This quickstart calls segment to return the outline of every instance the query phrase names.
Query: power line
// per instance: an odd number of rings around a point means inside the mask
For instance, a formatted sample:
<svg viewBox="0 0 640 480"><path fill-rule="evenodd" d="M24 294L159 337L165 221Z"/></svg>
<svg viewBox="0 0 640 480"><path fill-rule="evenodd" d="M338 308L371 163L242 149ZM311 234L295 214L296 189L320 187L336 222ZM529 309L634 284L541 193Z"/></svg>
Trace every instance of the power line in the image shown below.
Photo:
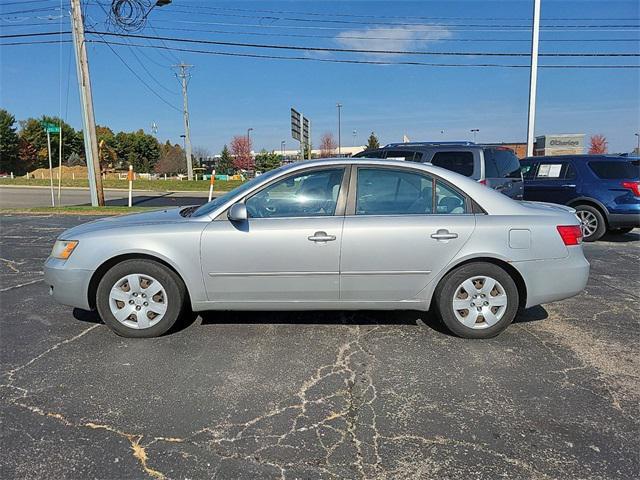
<svg viewBox="0 0 640 480"><path fill-rule="evenodd" d="M173 42L242 47L286 50L343 53L353 53L407 55L450 56L480 56L503 57L529 57L530 53L484 52L453 52L431 51L391 50L380 50L326 47L315 47L291 45L249 43L239 42L230 42L210 40L204 40L188 38L151 36L147 35L86 31L90 34L94 33L101 35L129 38L169 41ZM544 53L539 56L556 57L640 57L640 53L623 53L611 52L609 53Z"/></svg>
<svg viewBox="0 0 640 480"><path fill-rule="evenodd" d="M395 62L387 61L362 60L342 59L328 59L324 58L281 56L246 53L238 53L191 49L174 47L167 47L159 45L135 45L142 48L149 48L168 49L175 51L222 56L252 58L285 60L298 61L308 61L328 63L350 64L373 65L397 65L414 66L437 67L480 67L503 68L530 68L529 65L505 64L462 64L440 63L429 63L413 61L399 61ZM640 68L640 65L539 65L539 68L568 69L635 69ZM87 40L87 42L96 43L104 43L109 45L129 45L123 42L99 40Z"/></svg>
<svg viewBox="0 0 640 480"><path fill-rule="evenodd" d="M233 35L263 36L270 37L312 38L336 40L336 36L322 35L300 34L276 33L227 31L221 30L180 28L172 27L153 27L153 30L182 31L197 33L211 33ZM411 41L416 42L426 42L430 41L445 42L523 42L530 43L531 39L508 39L486 38L430 38L412 38ZM638 42L640 39L634 38L624 39L620 38L612 39L590 39L581 38L577 39L540 39L540 42ZM374 36L339 35L339 39L376 40L382 40L392 42L405 42L408 40L404 38L378 37Z"/></svg>
<svg viewBox="0 0 640 480"><path fill-rule="evenodd" d="M324 16L354 18L379 18L431 20L475 20L498 21L521 20L529 21L532 19L525 17L487 17L480 19L476 17L455 17L413 16L368 15L336 13L332 11L331 13L307 12L275 10L233 8L223 7L200 6L187 4L188 8L193 8L224 11L234 11L258 13L283 14L288 14L312 16ZM568 18L546 18L546 20L563 21L583 21L594 20L617 21L640 20L635 18Z"/></svg>

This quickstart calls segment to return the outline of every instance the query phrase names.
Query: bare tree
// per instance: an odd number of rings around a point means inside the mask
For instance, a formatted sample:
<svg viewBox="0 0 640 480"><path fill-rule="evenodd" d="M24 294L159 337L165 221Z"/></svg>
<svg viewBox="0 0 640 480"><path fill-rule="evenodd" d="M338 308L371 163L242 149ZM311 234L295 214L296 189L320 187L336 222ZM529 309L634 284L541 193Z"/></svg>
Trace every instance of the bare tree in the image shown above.
<svg viewBox="0 0 640 480"><path fill-rule="evenodd" d="M193 148L192 155L194 160L197 165L201 166L203 161L208 160L206 159L212 155L209 149L203 146L197 146Z"/></svg>
<svg viewBox="0 0 640 480"><path fill-rule="evenodd" d="M325 158L335 155L335 151L337 147L337 144L334 138L332 133L327 132L322 135L320 143L320 148L321 152L320 157Z"/></svg>
<svg viewBox="0 0 640 480"><path fill-rule="evenodd" d="M605 136L597 134L590 137L590 147L588 153L591 154L602 154L607 153L608 147L608 142Z"/></svg>

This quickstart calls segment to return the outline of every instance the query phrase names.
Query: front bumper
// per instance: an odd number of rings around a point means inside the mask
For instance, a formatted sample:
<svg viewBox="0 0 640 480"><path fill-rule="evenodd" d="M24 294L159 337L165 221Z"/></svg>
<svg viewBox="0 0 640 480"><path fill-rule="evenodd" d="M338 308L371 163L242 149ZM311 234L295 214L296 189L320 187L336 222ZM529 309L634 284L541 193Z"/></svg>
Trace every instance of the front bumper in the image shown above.
<svg viewBox="0 0 640 480"><path fill-rule="evenodd" d="M89 270L68 268L65 266L66 262L62 260L49 257L45 263L44 268L44 279L45 283L49 288L49 292L58 303L87 310L90 309L88 298L88 290L93 271Z"/></svg>
<svg viewBox="0 0 640 480"><path fill-rule="evenodd" d="M526 308L541 304L560 300L572 297L583 291L588 280L590 265L586 259L580 246L568 247L569 253L567 257L559 259L540 260L513 262L512 265L519 271L523 278L526 286L527 294Z"/></svg>

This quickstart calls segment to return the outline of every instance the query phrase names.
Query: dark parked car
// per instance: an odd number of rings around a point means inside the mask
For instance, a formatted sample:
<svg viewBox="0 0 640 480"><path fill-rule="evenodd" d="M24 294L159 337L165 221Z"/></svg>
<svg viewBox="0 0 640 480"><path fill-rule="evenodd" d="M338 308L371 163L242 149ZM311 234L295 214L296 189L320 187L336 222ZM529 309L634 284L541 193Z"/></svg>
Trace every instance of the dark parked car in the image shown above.
<svg viewBox="0 0 640 480"><path fill-rule="evenodd" d="M514 199L519 200L523 199L523 183L518 159L510 148L476 144L471 142L407 142L389 144L382 148L364 151L353 157L403 160L424 163L429 163L455 172L471 178L500 192Z"/></svg>
<svg viewBox="0 0 640 480"><path fill-rule="evenodd" d="M575 208L581 221L585 241L594 241L602 237L607 231L616 234L624 234L640 226L640 158L636 157L601 155L573 155L567 156L533 157L525 159L521 162L525 185L524 194L525 200L541 201L562 204Z"/></svg>

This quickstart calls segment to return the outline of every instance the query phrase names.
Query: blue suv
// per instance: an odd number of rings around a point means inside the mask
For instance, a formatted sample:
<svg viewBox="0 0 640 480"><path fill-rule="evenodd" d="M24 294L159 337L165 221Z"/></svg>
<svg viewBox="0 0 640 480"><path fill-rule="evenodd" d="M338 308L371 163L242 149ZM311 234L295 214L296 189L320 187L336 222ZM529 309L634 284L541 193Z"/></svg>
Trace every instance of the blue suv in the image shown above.
<svg viewBox="0 0 640 480"><path fill-rule="evenodd" d="M572 155L570 156L544 156L526 158L520 162L524 181L524 199L562 204L574 207L581 222L585 241L596 241L606 233L623 234L640 225L640 157L633 157L606 155Z"/></svg>

